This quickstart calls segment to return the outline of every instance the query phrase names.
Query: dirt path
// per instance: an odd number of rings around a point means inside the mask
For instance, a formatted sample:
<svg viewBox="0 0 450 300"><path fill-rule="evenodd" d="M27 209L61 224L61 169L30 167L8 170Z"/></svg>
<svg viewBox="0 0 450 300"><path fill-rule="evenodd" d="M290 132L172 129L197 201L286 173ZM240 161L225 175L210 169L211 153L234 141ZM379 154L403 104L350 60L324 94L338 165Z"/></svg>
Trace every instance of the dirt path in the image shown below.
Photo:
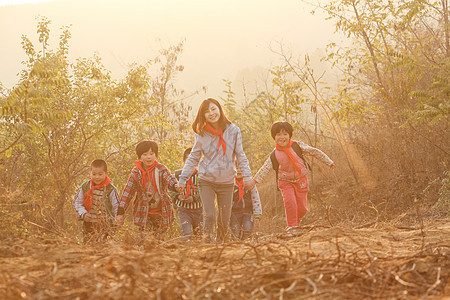
<svg viewBox="0 0 450 300"><path fill-rule="evenodd" d="M449 279L450 267L450 219L430 221L421 228L400 228L386 227L356 229L336 227L303 227L295 237L281 234L261 236L257 241L219 245L202 244L198 241L184 243L173 241L161 243L148 238L141 246L131 243L109 241L100 245L79 245L65 239L36 239L3 241L0 247L0 299L205 299L412 299L416 298L439 299L450 297Z"/></svg>

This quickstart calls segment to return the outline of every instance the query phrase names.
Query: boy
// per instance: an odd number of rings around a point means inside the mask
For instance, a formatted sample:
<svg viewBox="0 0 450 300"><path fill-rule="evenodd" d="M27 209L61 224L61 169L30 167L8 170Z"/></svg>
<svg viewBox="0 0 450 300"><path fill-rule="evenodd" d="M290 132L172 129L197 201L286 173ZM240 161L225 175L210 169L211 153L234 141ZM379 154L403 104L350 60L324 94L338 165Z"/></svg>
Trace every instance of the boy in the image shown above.
<svg viewBox="0 0 450 300"><path fill-rule="evenodd" d="M233 196L233 203L230 224L232 236L236 239L244 240L249 237L253 230L254 224L257 229L262 212L262 208L258 191L256 187L251 190L244 189L242 172L237 167L237 174L235 180L235 184Z"/></svg>
<svg viewBox="0 0 450 300"><path fill-rule="evenodd" d="M135 195L133 214L134 220L134 224L138 226L141 231L153 231L156 237L164 240L167 229L174 220L173 208L171 199L168 193L168 189L175 191L176 180L167 167L157 161L158 153L158 144L153 141L145 140L138 143L135 150L139 160L135 161L135 165L128 180L121 197L116 218L116 222L119 226L123 224L125 212L129 205Z"/></svg>
<svg viewBox="0 0 450 300"><path fill-rule="evenodd" d="M187 239L194 233L196 234L201 233L201 224L203 216L203 207L199 193L198 182L198 173L196 168L187 182L185 194L177 193L174 200L178 210L178 216L181 229L181 235ZM188 148L184 151L183 158L183 163L185 163L192 149L193 148ZM175 178L178 180L182 170L175 171Z"/></svg>
<svg viewBox="0 0 450 300"><path fill-rule="evenodd" d="M261 182L272 168L276 171L277 183L283 197L287 224L286 231L297 228L301 220L307 211L307 194L309 190L309 186L307 178L308 171L303 156L305 154L312 156L326 164L332 169L336 168L334 162L324 153L320 150L312 147L300 141L292 141L293 128L291 123L278 121L272 125L271 134L276 143L275 149L269 156L263 165L254 177L252 186Z"/></svg>
<svg viewBox="0 0 450 300"><path fill-rule="evenodd" d="M119 203L119 197L117 189L114 186L108 176L107 165L105 161L101 159L97 159L91 162L90 171L90 175L91 179L83 183L79 189L74 199L73 205L77 213L79 219L83 221L83 232L85 241L93 238L96 233L100 239L107 236L112 225L118 209Z"/></svg>

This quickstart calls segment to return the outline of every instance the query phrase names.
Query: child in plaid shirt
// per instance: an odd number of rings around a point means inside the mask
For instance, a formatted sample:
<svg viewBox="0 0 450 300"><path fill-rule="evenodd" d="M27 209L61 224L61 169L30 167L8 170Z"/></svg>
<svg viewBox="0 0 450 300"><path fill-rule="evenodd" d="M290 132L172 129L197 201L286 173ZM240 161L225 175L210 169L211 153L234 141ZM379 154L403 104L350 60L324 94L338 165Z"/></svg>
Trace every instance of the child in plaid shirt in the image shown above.
<svg viewBox="0 0 450 300"><path fill-rule="evenodd" d="M135 195L133 214L135 224L143 231L153 231L157 238L163 239L169 226L174 220L172 201L168 193L168 189L175 191L176 180L167 167L157 161L158 153L158 146L156 142L145 140L138 143L136 147L136 153L139 159L132 170L121 197L116 219L118 226L123 224L125 212Z"/></svg>

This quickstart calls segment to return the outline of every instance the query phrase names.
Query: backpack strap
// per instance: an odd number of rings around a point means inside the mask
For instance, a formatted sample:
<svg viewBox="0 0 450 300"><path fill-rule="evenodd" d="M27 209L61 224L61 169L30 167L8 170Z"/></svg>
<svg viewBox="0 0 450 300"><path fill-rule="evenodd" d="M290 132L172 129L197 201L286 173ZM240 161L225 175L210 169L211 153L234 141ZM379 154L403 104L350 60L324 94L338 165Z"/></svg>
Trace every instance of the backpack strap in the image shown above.
<svg viewBox="0 0 450 300"><path fill-rule="evenodd" d="M115 186L111 183L109 184L108 184L104 190L102 200L103 204L104 202L104 207L107 213L108 220L111 216L114 216L111 200L110 202L110 196L111 192L115 189Z"/></svg>
<svg viewBox="0 0 450 300"><path fill-rule="evenodd" d="M308 169L311 170L310 166L304 158L302 150L297 142L294 142L291 147L294 151L303 161ZM272 163L273 169L274 169L276 173L277 179L278 181L278 175L279 163L277 159L276 158L275 151L277 150L273 150L270 155L270 158Z"/></svg>
<svg viewBox="0 0 450 300"><path fill-rule="evenodd" d="M292 147L294 151L303 161L304 162L307 169L311 171L311 168L309 164L305 159L303 155L303 151L302 150L297 142L294 142L291 147Z"/></svg>
<svg viewBox="0 0 450 300"><path fill-rule="evenodd" d="M84 197L89 190L90 188L90 180L86 181L81 185L81 187L82 190Z"/></svg>
<svg viewBox="0 0 450 300"><path fill-rule="evenodd" d="M279 167L279 163L276 157L275 152L277 150L273 150L270 155L270 157L272 164L274 171L275 169L276 177L276 182L278 182L278 175Z"/></svg>
<svg viewBox="0 0 450 300"><path fill-rule="evenodd" d="M305 164L307 168L307 169L311 170L311 168L309 164L305 159L303 155L303 151L302 150L297 142L294 142L291 147L298 156L302 159ZM279 163L276 157L275 153L276 149L275 149L271 152L270 157L274 171L275 169L276 177L276 183L279 183L278 182L278 175L279 167ZM278 187L278 184L277 184L277 188L279 191Z"/></svg>

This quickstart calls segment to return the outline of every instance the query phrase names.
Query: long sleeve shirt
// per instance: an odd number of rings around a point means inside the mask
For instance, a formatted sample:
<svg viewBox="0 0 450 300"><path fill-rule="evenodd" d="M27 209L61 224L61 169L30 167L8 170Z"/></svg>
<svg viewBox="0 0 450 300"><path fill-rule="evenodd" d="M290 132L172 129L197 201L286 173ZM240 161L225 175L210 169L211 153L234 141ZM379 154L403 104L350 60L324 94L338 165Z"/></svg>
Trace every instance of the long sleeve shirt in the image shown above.
<svg viewBox="0 0 450 300"><path fill-rule="evenodd" d="M197 166L199 179L211 182L225 184L233 184L235 179L236 171L234 164L235 158L243 176L245 182L251 180L251 172L248 160L243 150L241 133L239 127L233 124L229 124L222 133L226 144L226 151L224 156L221 148L218 150L219 137L209 132L205 131L203 135L195 134L195 142L191 152L184 166L179 180L180 184L186 184L186 182Z"/></svg>
<svg viewBox="0 0 450 300"><path fill-rule="evenodd" d="M300 141L293 141L295 142L299 145L302 151L303 155L306 155L311 156L321 161L327 165L330 166L334 164L334 163L325 153L318 149L310 146ZM264 179L273 168L272 162L269 156L262 166L258 171L254 177L253 179L258 183L262 182Z"/></svg>
<svg viewBox="0 0 450 300"><path fill-rule="evenodd" d="M145 191L145 187L141 184L142 176L141 171L136 167L134 167L121 196L118 211L118 215L123 215L136 194L133 208L134 224L140 226L144 226L147 224L149 209L149 200ZM161 211L163 219L162 224L164 229L167 229L174 219L172 201L168 193L168 188L176 192L175 185L177 182L174 176L170 172L165 165L158 163L154 169L156 182L159 196L161 197Z"/></svg>
<svg viewBox="0 0 450 300"><path fill-rule="evenodd" d="M253 216L258 216L258 217L262 215L262 207L259 194L257 189L256 186L251 190L252 205L253 207Z"/></svg>

